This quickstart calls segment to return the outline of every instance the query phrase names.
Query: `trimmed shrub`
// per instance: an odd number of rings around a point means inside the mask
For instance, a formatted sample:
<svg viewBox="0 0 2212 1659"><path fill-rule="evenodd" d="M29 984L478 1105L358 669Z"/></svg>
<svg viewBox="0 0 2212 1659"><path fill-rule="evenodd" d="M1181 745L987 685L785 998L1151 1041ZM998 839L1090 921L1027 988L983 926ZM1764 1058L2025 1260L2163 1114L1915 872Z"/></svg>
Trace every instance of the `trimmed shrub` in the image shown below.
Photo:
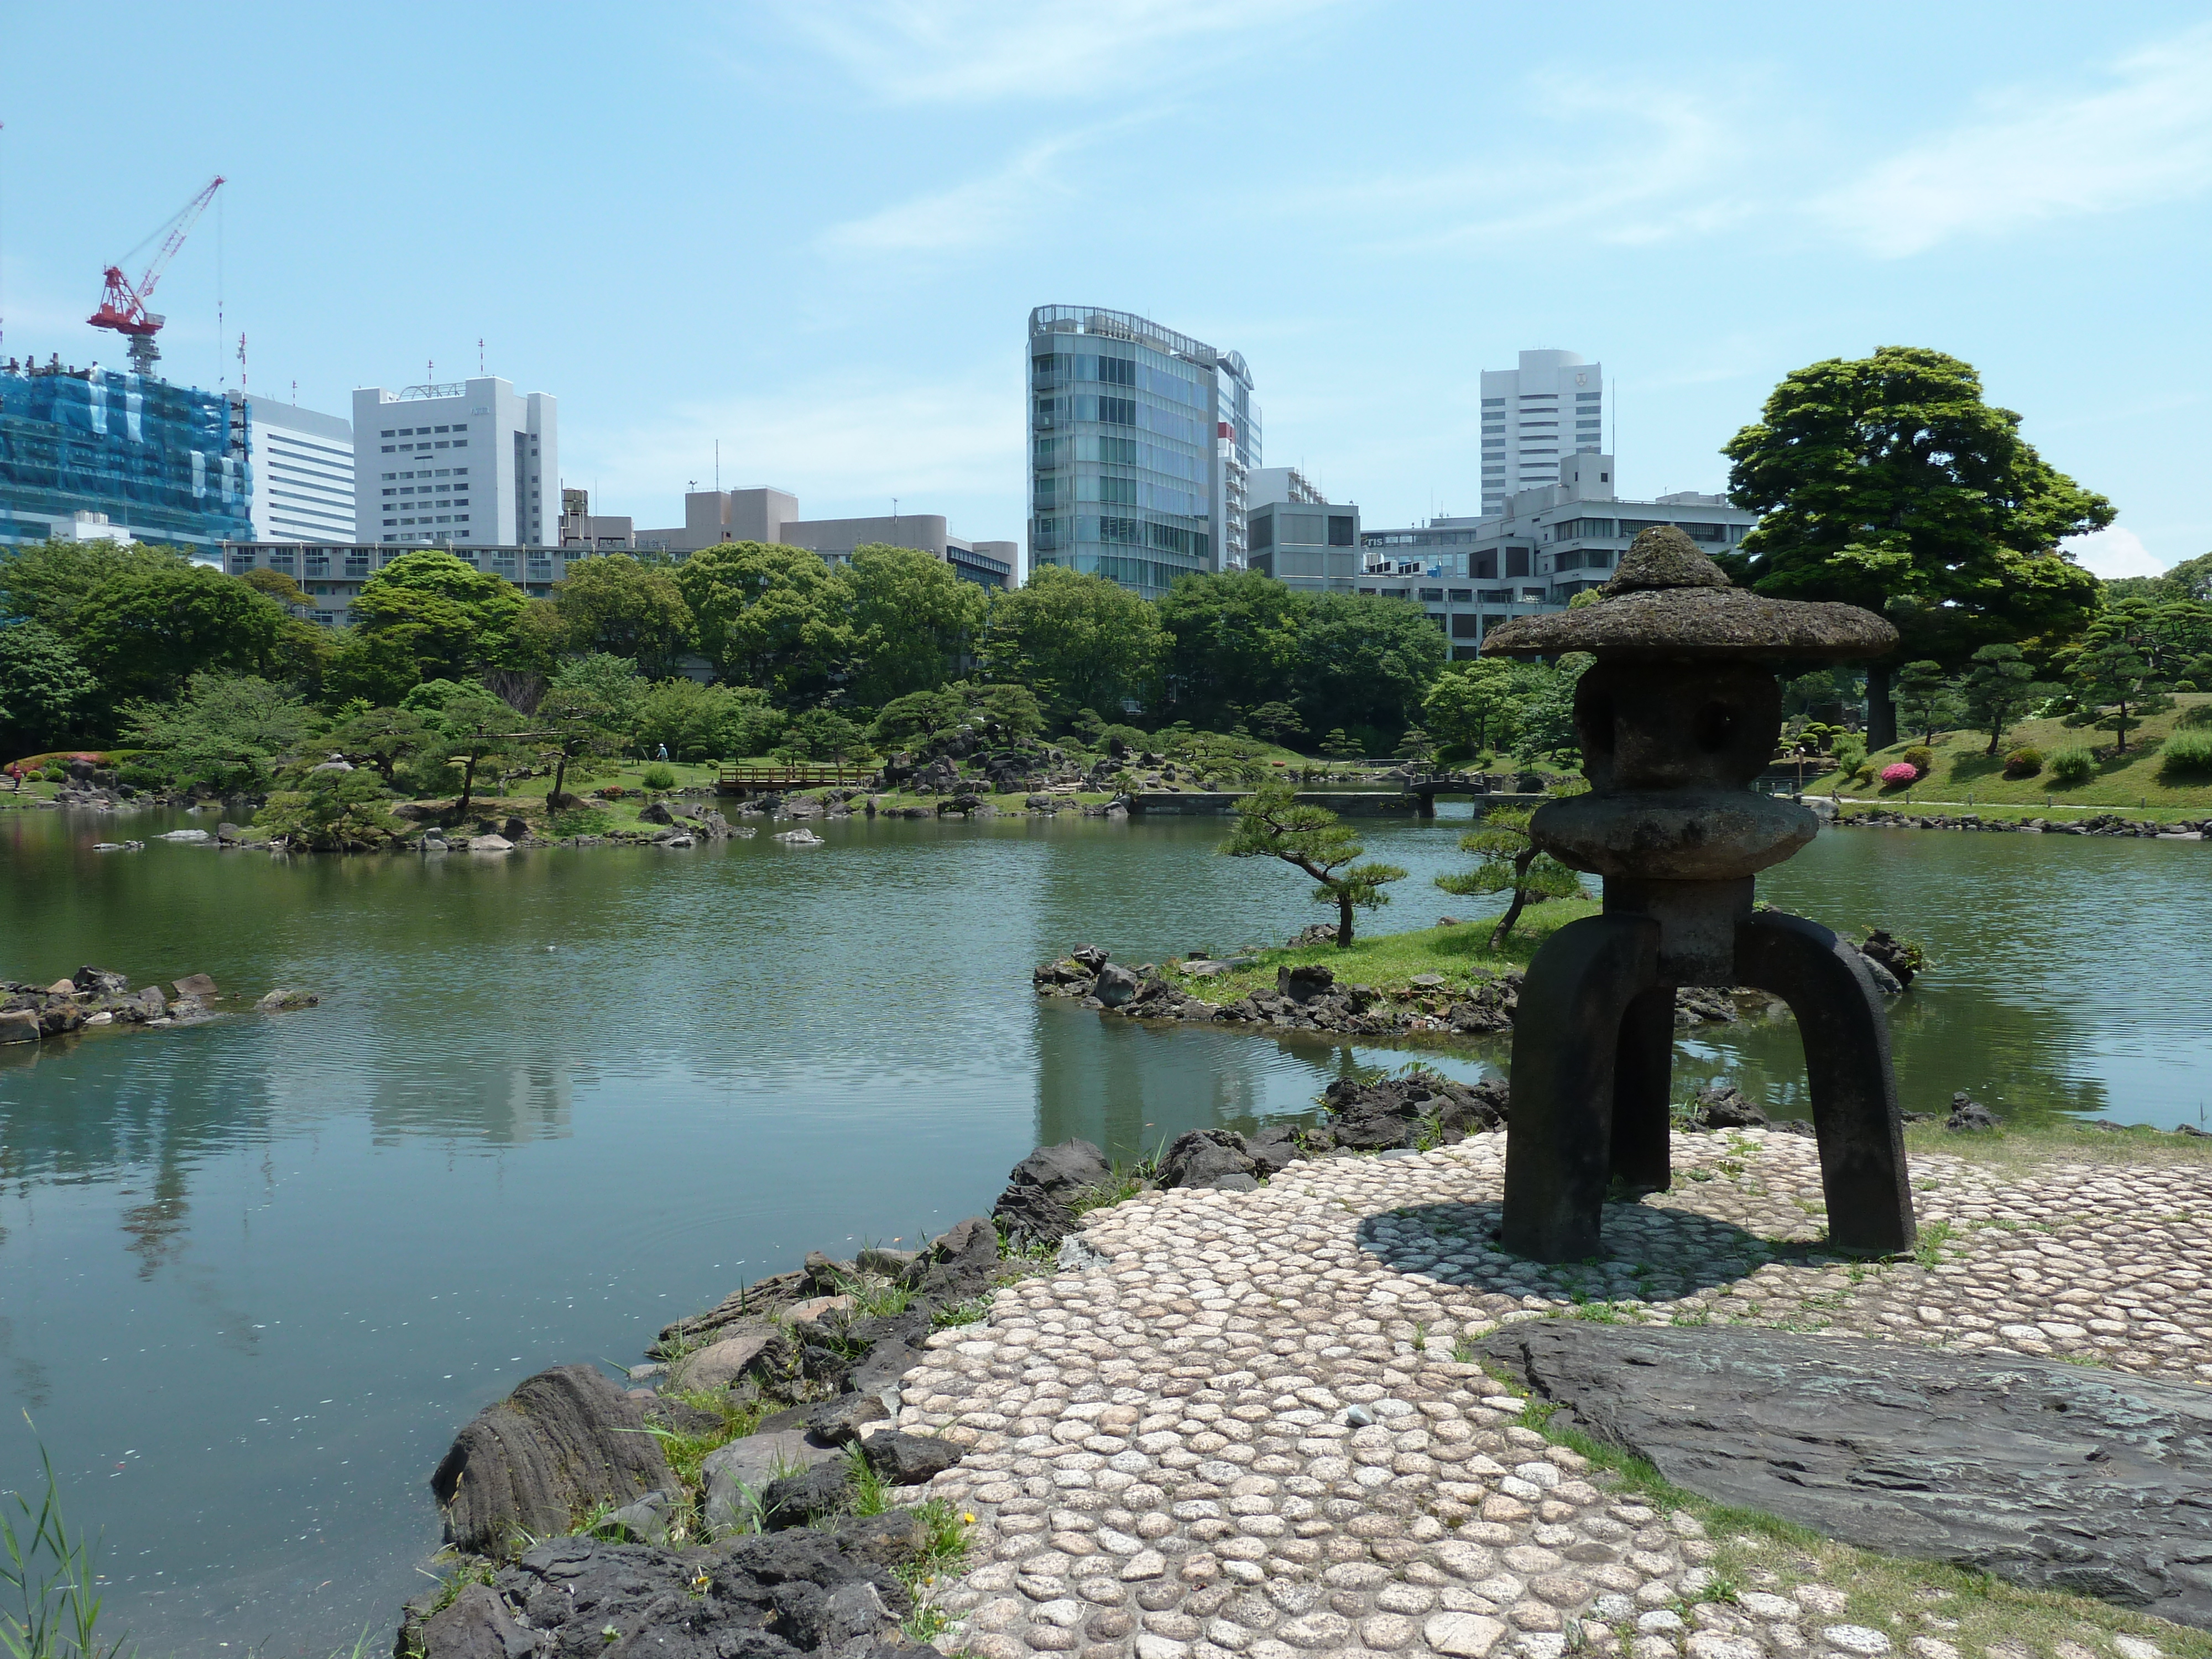
<svg viewBox="0 0 2212 1659"><path fill-rule="evenodd" d="M2175 725L2177 728L2195 728L2212 726L2212 702L2191 706L2183 710L2176 719Z"/></svg>
<svg viewBox="0 0 2212 1659"><path fill-rule="evenodd" d="M656 763L645 768L641 775L641 780L647 789L665 790L674 788L677 781L674 772L667 766Z"/></svg>
<svg viewBox="0 0 2212 1659"><path fill-rule="evenodd" d="M2088 781L2095 775L2097 768L2094 754L2089 750L2076 748L2063 750L2052 757L2049 763L2049 775L2054 782L2063 787L2074 787Z"/></svg>
<svg viewBox="0 0 2212 1659"><path fill-rule="evenodd" d="M2003 760L2003 775L2010 779L2026 779L2033 777L2044 769L2045 757L2040 750L2032 746L2024 746L2009 752Z"/></svg>
<svg viewBox="0 0 2212 1659"><path fill-rule="evenodd" d="M2160 750L2159 775L2162 781L2185 781L2212 777L2212 732L2192 730L2177 732L2166 740Z"/></svg>
<svg viewBox="0 0 2212 1659"><path fill-rule="evenodd" d="M1934 756L1931 749L1924 745L1913 745L1905 749L1899 757L1903 763L1912 767L1917 775L1925 776L1932 769Z"/></svg>
<svg viewBox="0 0 2212 1659"><path fill-rule="evenodd" d="M1898 761L1884 766L1880 774L1881 780L1885 787L1898 787L1911 784L1921 775L1919 770L1909 763Z"/></svg>

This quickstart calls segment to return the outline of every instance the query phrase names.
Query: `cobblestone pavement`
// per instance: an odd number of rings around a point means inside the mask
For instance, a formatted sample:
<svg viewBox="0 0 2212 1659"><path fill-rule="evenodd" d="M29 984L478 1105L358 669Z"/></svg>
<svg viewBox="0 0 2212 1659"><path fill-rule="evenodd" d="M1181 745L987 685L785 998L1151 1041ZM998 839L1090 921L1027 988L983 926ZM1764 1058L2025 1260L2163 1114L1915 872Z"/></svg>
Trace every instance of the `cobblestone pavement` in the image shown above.
<svg viewBox="0 0 2212 1659"><path fill-rule="evenodd" d="M2204 1166L2051 1164L2022 1173L1933 1157L1912 1166L1924 1246L1917 1261L1860 1263L1823 1254L1816 1150L1802 1137L1747 1131L1674 1138L1674 1190L1606 1211L1606 1261L1546 1269L1492 1252L1505 1141L1490 1133L1438 1152L1297 1164L1257 1193L1161 1192L1091 1215L1084 1237L1105 1261L1002 1290L988 1323L937 1333L927 1363L905 1380L902 1422L966 1443L968 1456L932 1486L975 1516L972 1568L942 1599L960 1622L946 1641L988 1659L1066 1653L1092 1659L1304 1659L1309 1654L1555 1659L1568 1651L1708 1659L1788 1656L1965 1659L1938 1608L1860 1624L1814 1559L1775 1548L1711 1600L1720 1548L1690 1513L1662 1513L1516 1419L1522 1407L1455 1351L1506 1321L1567 1309L1656 1323L1739 1320L1963 1348L2002 1347L2212 1382L2212 1201ZM2096 1644L2000 1643L1988 1659L2151 1658L2154 1642L2081 1628Z"/></svg>

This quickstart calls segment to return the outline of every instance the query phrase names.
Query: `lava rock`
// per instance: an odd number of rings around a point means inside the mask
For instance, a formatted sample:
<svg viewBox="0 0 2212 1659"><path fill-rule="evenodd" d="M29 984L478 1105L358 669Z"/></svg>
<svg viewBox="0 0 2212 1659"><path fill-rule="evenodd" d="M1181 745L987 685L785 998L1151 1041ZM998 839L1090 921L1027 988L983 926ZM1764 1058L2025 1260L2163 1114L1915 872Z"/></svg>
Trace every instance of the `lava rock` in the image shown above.
<svg viewBox="0 0 2212 1659"><path fill-rule="evenodd" d="M294 989L277 988L267 993L256 1004L257 1010L264 1012L295 1010L319 1006L319 997L313 994Z"/></svg>
<svg viewBox="0 0 2212 1659"><path fill-rule="evenodd" d="M1308 1002L1329 992L1335 983L1333 969L1322 964L1310 963L1279 968L1277 978L1277 994L1299 1003Z"/></svg>
<svg viewBox="0 0 2212 1659"><path fill-rule="evenodd" d="M1654 1328L1547 1319L1515 1325L1488 1338L1483 1349L1561 1410L1552 1418L1651 1462L1668 1480L1715 1501L1770 1513L1870 1551L1948 1562L2033 1588L2088 1595L2199 1627L2212 1627L2212 1591L2203 1517L2212 1506L2212 1392L2188 1384L2038 1359L1732 1327Z"/></svg>
<svg viewBox="0 0 2212 1659"><path fill-rule="evenodd" d="M631 1397L591 1365L574 1364L548 1370L526 1380L506 1399L487 1407L462 1431L432 1475L431 1488L445 1514L445 1540L466 1552L504 1559L522 1534L542 1535L566 1531L574 1516L604 1503L625 1504L676 1483L656 1437L646 1431L645 1402Z"/></svg>
<svg viewBox="0 0 2212 1659"><path fill-rule="evenodd" d="M1014 1166L1009 1175L1012 1182L1035 1184L1065 1200L1111 1178L1111 1165L1100 1148L1086 1140L1073 1139L1055 1146L1039 1148Z"/></svg>
<svg viewBox="0 0 2212 1659"><path fill-rule="evenodd" d="M1093 983L1091 993L1105 1006L1116 1007L1131 1001L1138 996L1144 981L1134 971L1117 964L1109 963L1100 969Z"/></svg>
<svg viewBox="0 0 2212 1659"><path fill-rule="evenodd" d="M988 1218L971 1217L957 1223L932 1243L924 1259L927 1263L916 1286L924 1298L934 1304L957 1303L981 1294L996 1279L1000 1262L997 1231Z"/></svg>
<svg viewBox="0 0 2212 1659"><path fill-rule="evenodd" d="M895 1485L919 1485L952 1467L965 1455L962 1447L946 1439L894 1430L876 1434L862 1443L863 1451L872 1470Z"/></svg>
<svg viewBox="0 0 2212 1659"><path fill-rule="evenodd" d="M1172 1143L1160 1164L1158 1183L1163 1188L1206 1188L1220 1190L1253 1190L1257 1187L1256 1165L1241 1134L1224 1129L1188 1132Z"/></svg>
<svg viewBox="0 0 2212 1659"><path fill-rule="evenodd" d="M854 1474L848 1456L823 1459L801 1471L771 1480L762 1492L762 1510L769 1527L778 1528L805 1525L818 1516L836 1515L847 1506Z"/></svg>
<svg viewBox="0 0 2212 1659"><path fill-rule="evenodd" d="M994 1206L993 1217L1012 1239L1029 1246L1049 1246L1058 1244L1078 1223L1078 1213L1044 1188L1017 1182L1008 1187Z"/></svg>
<svg viewBox="0 0 2212 1659"><path fill-rule="evenodd" d="M707 1455L701 1467L704 1488L704 1521L717 1534L748 1520L752 1503L764 1504L764 1493L782 1470L799 1469L843 1455L835 1449L817 1443L796 1428L754 1434L732 1441Z"/></svg>
<svg viewBox="0 0 2212 1659"><path fill-rule="evenodd" d="M1766 1127L1770 1121L1763 1109L1748 1100L1735 1086L1721 1083L1701 1090L1693 1099L1692 1119L1700 1127L1711 1129Z"/></svg>
<svg viewBox="0 0 2212 1659"><path fill-rule="evenodd" d="M119 997L130 993L130 981L127 976L118 972L88 965L80 967L72 976L72 981L78 991L99 995Z"/></svg>
<svg viewBox="0 0 2212 1659"><path fill-rule="evenodd" d="M1871 963L1879 964L1895 982L1899 992L1912 982L1917 971L1914 959L1915 954L1887 932L1881 929L1872 929L1859 947L1862 955Z"/></svg>
<svg viewBox="0 0 2212 1659"><path fill-rule="evenodd" d="M1964 1091L1954 1094L1946 1125L1947 1129L1953 1132L1966 1133L1992 1130L2000 1127L2000 1121L1986 1106L1972 1099Z"/></svg>
<svg viewBox="0 0 2212 1659"><path fill-rule="evenodd" d="M708 1390L726 1388L746 1376L775 1369L788 1356L788 1342L774 1325L761 1320L741 1328L731 1328L719 1340L677 1361L672 1370L677 1387L686 1391Z"/></svg>

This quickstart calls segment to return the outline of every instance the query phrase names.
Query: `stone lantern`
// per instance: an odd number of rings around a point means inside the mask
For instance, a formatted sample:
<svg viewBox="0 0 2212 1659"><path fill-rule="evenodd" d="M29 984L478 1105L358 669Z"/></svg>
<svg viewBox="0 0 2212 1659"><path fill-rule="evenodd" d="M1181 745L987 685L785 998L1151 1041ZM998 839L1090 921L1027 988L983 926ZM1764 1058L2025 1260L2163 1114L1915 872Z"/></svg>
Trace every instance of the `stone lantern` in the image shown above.
<svg viewBox="0 0 2212 1659"><path fill-rule="evenodd" d="M1581 651L1596 658L1578 684L1574 708L1589 792L1547 802L1531 818L1531 840L1565 865L1603 878L1603 914L1563 927L1542 945L1528 967L1516 1010L1502 1242L1508 1249L1547 1262L1581 1259L1597 1253L1602 1204L1612 1184L1645 1193L1669 1187L1669 1099L1675 987L1752 985L1783 998L1801 1025L1832 1243L1881 1254L1911 1249L1915 1231L1884 1008L1862 957L1825 927L1753 905L1754 872L1790 858L1817 834L1818 819L1803 806L1750 788L1771 757L1781 725L1778 666L1795 671L1891 652L1899 638L1890 623L1856 606L1771 600L1736 588L1679 528L1661 526L1640 533L1595 605L1505 622L1485 638L1484 655L1550 657Z"/></svg>

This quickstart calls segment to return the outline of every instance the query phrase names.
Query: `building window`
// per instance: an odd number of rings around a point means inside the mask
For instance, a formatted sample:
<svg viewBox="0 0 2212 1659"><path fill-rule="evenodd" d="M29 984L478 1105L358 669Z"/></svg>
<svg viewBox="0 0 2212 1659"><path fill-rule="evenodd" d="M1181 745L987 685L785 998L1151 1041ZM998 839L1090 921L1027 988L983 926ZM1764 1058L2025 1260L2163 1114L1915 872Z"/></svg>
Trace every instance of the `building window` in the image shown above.
<svg viewBox="0 0 2212 1659"><path fill-rule="evenodd" d="M1530 575L1530 550L1524 547L1505 549L1505 575L1509 578Z"/></svg>
<svg viewBox="0 0 2212 1659"><path fill-rule="evenodd" d="M1473 602L1473 590L1451 589L1449 597L1450 602L1455 604L1468 604Z"/></svg>
<svg viewBox="0 0 2212 1659"><path fill-rule="evenodd" d="M1354 530L1355 520L1349 515L1331 515L1328 517L1328 545L1334 547L1350 547L1355 544Z"/></svg>
<svg viewBox="0 0 2212 1659"><path fill-rule="evenodd" d="M1099 380L1106 383L1133 386L1136 384L1136 365L1133 360L1113 357L1101 357L1097 362Z"/></svg>
<svg viewBox="0 0 2212 1659"><path fill-rule="evenodd" d="M1117 398L1102 397L1098 399L1099 411L1098 418L1101 422L1132 426L1136 425L1136 406L1133 400Z"/></svg>

